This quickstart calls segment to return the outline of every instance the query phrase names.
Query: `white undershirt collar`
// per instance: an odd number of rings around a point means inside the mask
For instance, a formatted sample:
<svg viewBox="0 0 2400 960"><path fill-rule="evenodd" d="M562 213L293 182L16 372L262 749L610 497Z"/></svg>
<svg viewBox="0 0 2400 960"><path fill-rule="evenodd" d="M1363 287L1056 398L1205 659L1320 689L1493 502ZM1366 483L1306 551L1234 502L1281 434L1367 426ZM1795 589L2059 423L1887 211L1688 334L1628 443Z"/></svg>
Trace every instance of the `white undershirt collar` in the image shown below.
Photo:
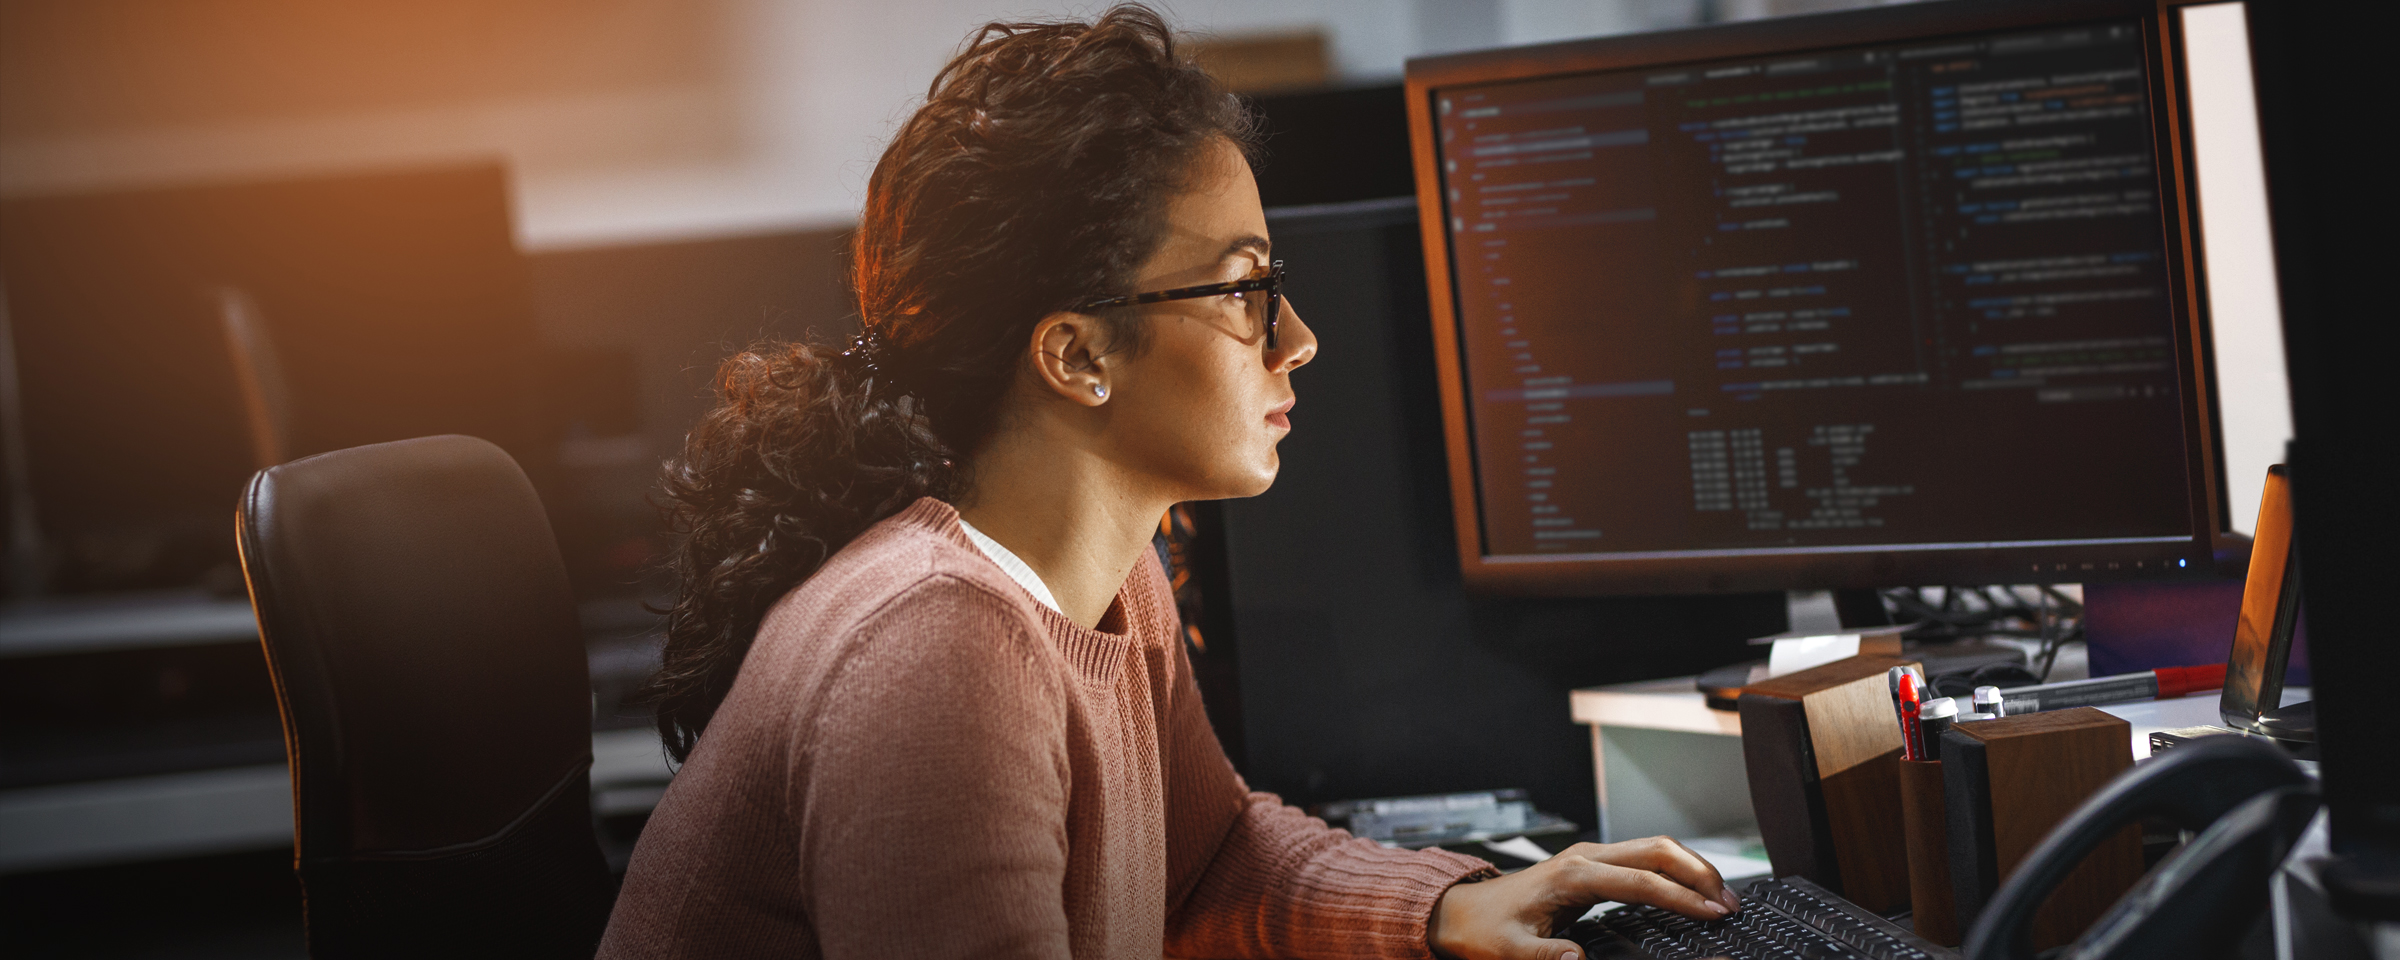
<svg viewBox="0 0 2400 960"><path fill-rule="evenodd" d="M959 522L963 531L975 546L1013 580L1037 600L1054 611L1062 612L1053 594L1036 573L1021 559L1011 551L970 524L961 515Z"/></svg>

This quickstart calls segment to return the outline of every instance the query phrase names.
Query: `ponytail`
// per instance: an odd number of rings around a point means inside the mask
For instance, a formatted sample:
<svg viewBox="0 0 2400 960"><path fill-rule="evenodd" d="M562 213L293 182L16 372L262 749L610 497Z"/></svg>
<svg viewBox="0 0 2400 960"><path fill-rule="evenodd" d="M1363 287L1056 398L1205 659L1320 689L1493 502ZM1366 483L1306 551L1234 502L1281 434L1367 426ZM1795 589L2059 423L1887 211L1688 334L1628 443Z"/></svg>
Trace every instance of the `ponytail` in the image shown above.
<svg viewBox="0 0 2400 960"><path fill-rule="evenodd" d="M665 746L678 763L685 759L729 690L767 610L859 533L924 496L952 497L959 481L953 459L912 408L916 404L863 364L801 344L766 344L725 360L716 377L717 404L690 432L682 455L667 465L662 499L676 543L669 564L682 586L668 617L662 664L647 690Z"/></svg>

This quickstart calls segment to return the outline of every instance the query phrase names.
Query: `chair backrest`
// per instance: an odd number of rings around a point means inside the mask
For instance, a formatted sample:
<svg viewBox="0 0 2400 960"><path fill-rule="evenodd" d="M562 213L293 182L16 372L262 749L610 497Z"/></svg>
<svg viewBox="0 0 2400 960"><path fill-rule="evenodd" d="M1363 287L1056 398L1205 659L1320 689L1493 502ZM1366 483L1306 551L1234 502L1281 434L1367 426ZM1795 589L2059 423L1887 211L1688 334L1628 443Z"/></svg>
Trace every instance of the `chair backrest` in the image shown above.
<svg viewBox="0 0 2400 960"><path fill-rule="evenodd" d="M590 695L585 655L570 587L541 502L514 461L494 445L468 436L439 436L339 450L267 469L255 475L240 505L242 560L282 713L295 793L296 855L312 956L592 956L609 908L609 882L589 817Z"/></svg>

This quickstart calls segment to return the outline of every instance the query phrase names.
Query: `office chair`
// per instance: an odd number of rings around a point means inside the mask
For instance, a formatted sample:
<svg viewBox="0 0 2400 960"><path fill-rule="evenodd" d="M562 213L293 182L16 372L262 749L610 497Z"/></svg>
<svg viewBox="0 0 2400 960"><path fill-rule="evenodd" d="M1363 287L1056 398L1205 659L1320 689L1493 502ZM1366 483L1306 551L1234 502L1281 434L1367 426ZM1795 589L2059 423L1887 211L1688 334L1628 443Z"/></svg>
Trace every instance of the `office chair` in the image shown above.
<svg viewBox="0 0 2400 960"><path fill-rule="evenodd" d="M280 706L295 789L296 854L310 954L318 958L460 956L591 957L605 923L612 891L589 817L590 693L577 613L548 520L533 489L510 456L488 442L464 436L438 436L340 450L261 470L252 480L238 510L241 555Z"/></svg>
<svg viewBox="0 0 2400 960"><path fill-rule="evenodd" d="M1968 934L1963 951L1968 960L2033 960L2031 928L2036 908L2101 841L2143 817L2155 816L2197 835L2157 865L2072 944L2056 955L2067 960L2142 960L2230 956L2267 903L2269 881L2320 806L2316 785L2277 747L2243 736L2206 737L2177 747L2117 777L2055 828L2000 888Z"/></svg>

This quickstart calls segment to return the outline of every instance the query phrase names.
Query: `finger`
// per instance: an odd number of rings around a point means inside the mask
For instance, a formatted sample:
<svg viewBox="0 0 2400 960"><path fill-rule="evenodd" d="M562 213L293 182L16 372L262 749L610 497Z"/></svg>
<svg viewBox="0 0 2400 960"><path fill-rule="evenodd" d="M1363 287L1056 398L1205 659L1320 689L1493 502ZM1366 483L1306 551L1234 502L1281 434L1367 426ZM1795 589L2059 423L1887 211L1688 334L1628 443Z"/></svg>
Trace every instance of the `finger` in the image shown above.
<svg viewBox="0 0 2400 960"><path fill-rule="evenodd" d="M1557 865L1552 884L1553 896L1563 902L1591 904L1610 900L1664 907L1703 921L1727 915L1733 909L1657 872L1636 866L1624 866L1596 857L1578 856L1553 858ZM1593 852L1619 859L1631 859L1629 849L1604 849Z"/></svg>
<svg viewBox="0 0 2400 960"><path fill-rule="evenodd" d="M1729 909L1737 911L1741 908L1741 900L1731 885L1723 879L1715 864L1679 841L1668 838L1688 859L1706 871L1700 885L1695 885L1691 880L1678 877L1679 881L1726 905Z"/></svg>
<svg viewBox="0 0 2400 960"><path fill-rule="evenodd" d="M1668 877L1649 870L1612 864L1596 863L1591 865L1593 891L1599 899L1651 905L1668 909L1698 920L1714 920L1728 915L1732 908Z"/></svg>
<svg viewBox="0 0 2400 960"><path fill-rule="evenodd" d="M1608 857L1608 862L1655 871L1731 909L1739 909L1739 900L1725 883L1716 868L1704 858L1672 838L1659 836L1612 846L1626 849L1623 856Z"/></svg>
<svg viewBox="0 0 2400 960"><path fill-rule="evenodd" d="M1583 960L1584 952L1580 946L1571 941L1553 938L1537 938L1527 934L1511 936L1508 942L1504 945L1500 955L1506 960Z"/></svg>

